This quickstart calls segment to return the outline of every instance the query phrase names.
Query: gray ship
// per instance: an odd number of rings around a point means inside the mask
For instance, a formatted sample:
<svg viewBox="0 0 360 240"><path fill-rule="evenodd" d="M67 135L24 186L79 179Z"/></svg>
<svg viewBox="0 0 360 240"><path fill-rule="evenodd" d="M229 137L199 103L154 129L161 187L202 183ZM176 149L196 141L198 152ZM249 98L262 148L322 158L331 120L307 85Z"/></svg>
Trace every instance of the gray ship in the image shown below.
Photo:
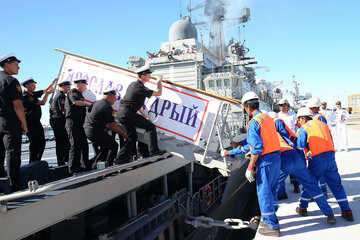
<svg viewBox="0 0 360 240"><path fill-rule="evenodd" d="M249 119L240 106L240 98L248 91L256 91L261 98L261 109L270 110L276 101L276 94L273 90L278 84L256 79L254 58L245 56L249 51L243 43L235 42L225 45L225 39L212 37L208 48L198 40L197 27L187 16L172 25L169 31L169 41L163 42L158 52L148 54L149 58L145 60L139 57L130 57L130 70L61 50L65 55L85 60L134 75L132 70L149 63L155 74L164 74L165 83L185 90L194 94L206 95L210 100L218 102L220 107L206 127L208 133L195 143L190 143L179 139L159 129L158 136L160 149L167 149L169 153L159 157L143 158L127 164L107 167L99 164L98 170L84 173L74 177L67 176L66 167L51 167L46 172L23 175L25 190L14 193L6 192L1 196L0 239L199 239L227 239L236 232L241 235L251 237L256 222L249 224L249 219L258 214L255 184L249 184L245 177L248 160L242 155L231 157L220 157L219 150L226 148L233 148L235 142L245 138L245 130ZM212 25L211 36L223 34L223 27L225 6L217 1L207 0L203 5L205 15L209 17ZM238 24L247 22L250 17L250 10L245 8L241 17L232 20ZM138 131L139 141L146 143L143 132ZM54 151L49 149L48 154L54 156Z"/></svg>

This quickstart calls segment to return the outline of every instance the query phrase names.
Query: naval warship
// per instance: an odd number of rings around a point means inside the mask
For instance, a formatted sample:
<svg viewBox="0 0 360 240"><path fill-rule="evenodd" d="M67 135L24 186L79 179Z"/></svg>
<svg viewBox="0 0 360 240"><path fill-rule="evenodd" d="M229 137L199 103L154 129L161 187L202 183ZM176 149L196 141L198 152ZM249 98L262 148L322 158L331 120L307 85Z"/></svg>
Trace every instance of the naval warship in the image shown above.
<svg viewBox="0 0 360 240"><path fill-rule="evenodd" d="M256 59L246 56L249 50L244 43L232 41L226 45L224 37L213 37L223 33L225 6L217 1L206 1L204 5L204 13L211 20L210 41L208 48L198 40L197 27L188 16L176 21L169 29L169 41L163 42L159 50L154 53L148 52L147 60L134 56L129 58L130 68L126 69L94 59L57 49L65 55L59 73L59 78L72 80L78 76L88 78L90 92L101 94L101 90L107 85L117 86L117 91L126 91L122 82L125 76L136 80L136 75L132 70L149 63L155 75L160 74L164 75L164 87L172 90L182 102L185 95L209 102L216 106L216 111L196 122L201 113L194 104L192 109L183 106L182 112L174 110L178 103L173 103L172 95L167 99L154 100L147 110L158 117L172 106L173 110L169 119L174 120L195 128L195 123L201 122L198 129L203 133L194 139L183 136L182 129L171 130L174 121L170 123L168 128L158 126L159 147L168 150L168 154L158 157L145 157L126 164L106 167L102 164L97 165L99 169L68 177L66 167L51 167L44 172L30 174L23 170L25 190L13 193L6 191L6 180L2 190L6 193L1 196L0 239L206 239L225 239L231 235L233 231L245 231L256 228L256 221L248 221L258 213L255 185L248 182L245 177L248 160L244 155L220 157L219 150L235 147L234 143L244 138L249 117L242 111L240 98L248 91L256 91L261 99L261 109L271 110L280 96L274 89L279 83L269 83L262 79L256 79L255 69ZM121 74L121 79L105 83L105 77L95 76L99 69L104 69ZM250 10L245 8L241 17L232 20L242 24L250 20ZM146 143L145 132L138 131L139 141ZM152 109L159 101L162 101L161 111ZM86 68L95 67L96 71L92 76Z"/></svg>

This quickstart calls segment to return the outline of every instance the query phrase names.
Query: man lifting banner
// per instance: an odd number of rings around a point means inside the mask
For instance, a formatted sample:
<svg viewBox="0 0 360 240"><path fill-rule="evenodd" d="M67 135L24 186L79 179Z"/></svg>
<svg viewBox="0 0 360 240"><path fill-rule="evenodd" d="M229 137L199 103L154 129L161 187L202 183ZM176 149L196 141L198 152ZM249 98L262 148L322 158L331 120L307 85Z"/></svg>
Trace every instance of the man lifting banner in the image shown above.
<svg viewBox="0 0 360 240"><path fill-rule="evenodd" d="M221 100L200 91L166 81L163 81L163 92L161 97L151 97L148 101L144 103L144 109L148 116L158 129L163 131L165 134L174 136L179 139L198 144L201 138L207 138L215 117L221 104ZM124 95L130 83L137 80L137 74L130 70L93 59L56 49L64 53L64 59L59 74L59 82L66 80L72 81L76 79L83 78L87 80L88 85L84 96L87 101L92 102L103 97L102 92L110 88L115 88L117 93L117 100L113 106L114 111L118 110L120 100ZM156 89L156 80L153 78L145 85L150 89Z"/></svg>

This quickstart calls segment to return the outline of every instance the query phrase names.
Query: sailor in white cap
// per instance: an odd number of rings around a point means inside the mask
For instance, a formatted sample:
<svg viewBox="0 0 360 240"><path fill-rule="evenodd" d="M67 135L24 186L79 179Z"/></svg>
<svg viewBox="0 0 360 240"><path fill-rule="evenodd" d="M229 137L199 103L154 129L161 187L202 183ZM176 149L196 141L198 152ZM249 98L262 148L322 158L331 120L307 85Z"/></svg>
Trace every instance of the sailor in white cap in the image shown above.
<svg viewBox="0 0 360 240"><path fill-rule="evenodd" d="M68 134L69 138L70 145L69 158L69 174L75 174L85 170L91 170L90 162L88 161L89 153L87 138L86 137L83 126L85 120L86 112L86 107L90 107L90 103L86 102L84 98L83 93L85 92L87 83L86 79L81 78L73 81L75 87L70 90L66 96L65 103L66 130Z"/></svg>
<svg viewBox="0 0 360 240"><path fill-rule="evenodd" d="M19 173L21 162L21 149L22 133L26 134L28 131L24 110L21 102L22 96L20 83L18 81L13 75L17 75L20 68L19 65L20 61L15 57L13 53L10 53L0 57L0 65L2 69L0 72L0 94L2 101L0 101L0 177L5 177L4 165L5 155L6 157L7 175L10 176L11 186L12 191L20 190L20 178Z"/></svg>
<svg viewBox="0 0 360 240"><path fill-rule="evenodd" d="M103 99L95 101L89 108L85 118L84 129L86 135L89 140L99 148L99 149L94 158L94 162L92 166L93 170L97 168L97 163L101 161L106 161L109 166L112 165L116 156L118 148L118 145L114 138L106 132L106 127L107 127L116 132L117 132L125 138L127 138L127 134L119 128L115 121L113 114L113 110L112 105L117 101L116 88L109 88L103 92Z"/></svg>
<svg viewBox="0 0 360 240"><path fill-rule="evenodd" d="M59 87L59 91L54 98L50 100L50 124L53 130L55 138L56 144L56 153L58 166L64 165L68 161L69 151L69 142L67 133L65 127L65 101L66 95L69 91L71 87L71 84L69 80L65 80L57 84Z"/></svg>
<svg viewBox="0 0 360 240"><path fill-rule="evenodd" d="M144 112L142 107L144 103L145 98L149 98L152 96L161 96L162 92L162 76L158 75L157 90L149 90L144 84L150 81L152 72L148 64L134 71L138 74L138 80L131 83L127 89L124 98L121 100L118 112L119 121L125 128L129 138L121 148L115 162L119 164L130 161L132 158L131 154L135 146L136 146L137 136L136 128L140 128L145 129L148 134L148 139L150 156L163 155L167 150L160 150L158 146L156 128L154 124L149 119L146 113ZM137 114L138 111L141 115Z"/></svg>
<svg viewBox="0 0 360 240"><path fill-rule="evenodd" d="M2 67L3 68L6 62L7 63L15 62L19 63L22 61L18 59L17 59L15 55L13 54L15 53L10 53L6 54L0 57L0 67ZM14 67L18 69L19 69L18 65L17 67ZM18 73L14 74L12 75L18 75L16 74Z"/></svg>
<svg viewBox="0 0 360 240"><path fill-rule="evenodd" d="M46 104L49 95L54 92L53 86L57 80L56 78L43 90L35 91L36 87L36 82L33 77L30 77L21 83L25 89L23 93L23 99L22 101L24 108L28 129L27 135L29 139L29 162L40 161L42 157L46 144L45 139L44 130L40 120L42 114L41 110L41 106ZM45 94L41 100L38 98Z"/></svg>

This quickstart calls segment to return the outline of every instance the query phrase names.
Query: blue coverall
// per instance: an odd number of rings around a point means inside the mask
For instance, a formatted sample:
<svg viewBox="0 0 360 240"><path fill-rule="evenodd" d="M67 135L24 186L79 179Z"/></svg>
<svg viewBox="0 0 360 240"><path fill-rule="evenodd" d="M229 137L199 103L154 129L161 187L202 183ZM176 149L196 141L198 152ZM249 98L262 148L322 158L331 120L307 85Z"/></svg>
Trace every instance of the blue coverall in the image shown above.
<svg viewBox="0 0 360 240"><path fill-rule="evenodd" d="M322 192L318 186L317 181L309 172L306 166L306 162L305 158L304 153L295 149L281 152L281 164L279 181L278 190L278 196L282 196L286 194L285 189L285 181L290 172L298 180L303 187L302 191L306 190L314 199L323 213L326 215L333 214L333 212ZM287 143L291 146L294 147L295 144L288 138L290 135L288 131L286 130L285 125L281 120L276 120L275 123L276 129Z"/></svg>
<svg viewBox="0 0 360 240"><path fill-rule="evenodd" d="M323 193L323 194L327 194L327 185L325 180L323 176L322 175L319 179L318 183ZM327 124L327 121L325 117L321 116L317 119L320 121L325 122L323 123ZM314 112L313 118L320 113L317 112L315 114Z"/></svg>
<svg viewBox="0 0 360 240"><path fill-rule="evenodd" d="M264 149L262 140L260 134L260 126L257 121L253 120L249 124L247 132L247 137L246 141L251 147L251 154L260 155L255 164L256 170L256 179L257 193L260 209L262 216L263 220L273 229L279 229L279 223L276 216L276 211L278 207L276 191L280 172L280 151L271 152L264 155L261 155L262 150ZM229 155L236 154L242 152L244 148L242 150L240 146L238 148L229 151ZM258 111L252 116L255 117L261 111Z"/></svg>
<svg viewBox="0 0 360 240"><path fill-rule="evenodd" d="M319 180L320 177L323 176L330 189L337 200L342 212L349 211L351 210L349 205L345 191L341 183L341 180L335 160L335 155L333 151L328 151L316 155L311 157L308 163L308 168L311 174L315 179ZM298 132L297 147L300 149L304 149L308 146L307 141L307 133L303 127L301 127ZM311 197L306 191L302 191L301 195L300 204L301 207L307 207L309 201Z"/></svg>

